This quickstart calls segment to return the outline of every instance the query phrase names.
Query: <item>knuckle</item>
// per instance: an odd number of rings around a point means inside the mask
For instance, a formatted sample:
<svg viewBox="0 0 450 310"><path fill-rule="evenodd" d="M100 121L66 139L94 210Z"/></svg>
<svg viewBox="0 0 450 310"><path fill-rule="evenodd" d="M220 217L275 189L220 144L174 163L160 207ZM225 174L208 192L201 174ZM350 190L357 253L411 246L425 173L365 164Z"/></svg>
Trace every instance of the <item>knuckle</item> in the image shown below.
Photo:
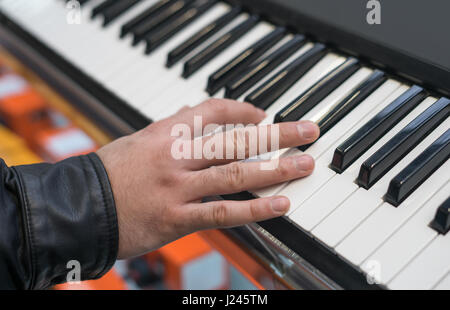
<svg viewBox="0 0 450 310"><path fill-rule="evenodd" d="M167 231L173 231L178 235L183 235L189 232L191 223L185 219L185 215L180 212L176 212L179 210L176 208L172 208L170 212L166 212L166 215L164 221L167 226Z"/></svg>
<svg viewBox="0 0 450 310"><path fill-rule="evenodd" d="M222 202L218 204L213 208L212 217L213 224L217 227L221 227L226 226L229 212L228 211L227 205L223 202Z"/></svg>
<svg viewBox="0 0 450 310"><path fill-rule="evenodd" d="M243 185L245 181L245 173L243 167L238 163L232 163L227 167L225 176L227 184L234 190L239 190Z"/></svg>
<svg viewBox="0 0 450 310"><path fill-rule="evenodd" d="M257 204L256 200L251 200L253 201L250 201L249 209L252 220L256 220L260 218L259 217L260 212L258 202Z"/></svg>
<svg viewBox="0 0 450 310"><path fill-rule="evenodd" d="M278 167L276 168L276 172L279 177L282 178L286 178L289 176L292 169L292 168L288 161L284 160L281 160L279 163Z"/></svg>
<svg viewBox="0 0 450 310"><path fill-rule="evenodd" d="M164 173L158 178L159 182L160 185L167 188L177 187L178 181L179 178L177 174L173 173Z"/></svg>
<svg viewBox="0 0 450 310"><path fill-rule="evenodd" d="M249 153L249 143L247 143L248 132L247 132L243 130L235 130L234 147L235 151L236 149L237 155L244 154L246 154L245 155ZM242 158L236 158L239 159L244 159Z"/></svg>
<svg viewBox="0 0 450 310"><path fill-rule="evenodd" d="M215 169L216 171L215 167L210 167L197 175L194 177L198 177L201 185L203 186L207 186L210 185L215 178L217 173L216 173ZM193 181L195 181L194 179Z"/></svg>

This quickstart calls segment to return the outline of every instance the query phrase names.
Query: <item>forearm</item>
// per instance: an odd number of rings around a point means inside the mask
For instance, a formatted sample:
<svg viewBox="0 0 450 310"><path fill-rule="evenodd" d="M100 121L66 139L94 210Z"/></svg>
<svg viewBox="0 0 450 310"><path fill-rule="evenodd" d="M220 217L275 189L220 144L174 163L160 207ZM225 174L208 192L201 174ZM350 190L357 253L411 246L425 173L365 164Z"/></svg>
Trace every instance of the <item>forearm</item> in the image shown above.
<svg viewBox="0 0 450 310"><path fill-rule="evenodd" d="M53 165L45 164L7 168L2 161L0 165L1 176L0 193L0 225L2 232L0 239L0 288L43 289L66 280L68 262L74 260L81 264L81 280L98 278L109 270L117 257L118 239L117 219L113 196L106 171L96 153L86 156L76 157Z"/></svg>

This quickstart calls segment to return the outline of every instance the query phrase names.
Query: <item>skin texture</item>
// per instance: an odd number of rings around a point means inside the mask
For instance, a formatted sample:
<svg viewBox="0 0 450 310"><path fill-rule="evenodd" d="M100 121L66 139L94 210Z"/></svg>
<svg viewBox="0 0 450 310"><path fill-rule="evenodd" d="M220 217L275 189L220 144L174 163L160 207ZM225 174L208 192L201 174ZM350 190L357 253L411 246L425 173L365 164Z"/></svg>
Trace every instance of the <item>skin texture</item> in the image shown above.
<svg viewBox="0 0 450 310"><path fill-rule="evenodd" d="M113 191L117 210L119 226L119 259L133 257L156 249L183 236L199 230L231 227L281 216L288 211L291 202L285 197L271 197L239 202L223 201L201 203L202 197L233 193L260 188L308 176L314 170L314 161L309 155L286 157L281 159L276 169L263 171L259 162L247 162L219 159L174 159L171 152L173 143L177 138L170 135L175 124L186 124L192 128L194 124L194 116L203 116L203 126L210 124L259 124L266 116L264 112L249 104L223 99L212 99L192 108L184 108L171 117L153 124L134 134L117 140L99 150L98 153L108 173ZM311 143L319 137L319 128L314 123L302 121L277 125L279 129L280 149ZM243 130L235 130L233 144L248 144L247 136ZM206 141L213 138L226 140L225 135L219 133L215 135L201 138ZM257 130L266 129L264 125Z"/></svg>

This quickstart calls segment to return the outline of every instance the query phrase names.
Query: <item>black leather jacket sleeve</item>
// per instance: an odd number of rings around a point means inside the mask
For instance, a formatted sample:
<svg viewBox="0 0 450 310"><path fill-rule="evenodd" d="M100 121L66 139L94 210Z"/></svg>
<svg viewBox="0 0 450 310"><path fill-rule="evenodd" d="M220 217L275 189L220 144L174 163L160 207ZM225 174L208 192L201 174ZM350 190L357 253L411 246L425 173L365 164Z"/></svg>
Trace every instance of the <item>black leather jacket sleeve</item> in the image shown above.
<svg viewBox="0 0 450 310"><path fill-rule="evenodd" d="M81 269L81 280L100 278L111 268L117 258L118 244L118 226L113 196L106 171L97 155L93 153L89 155L71 158L56 164L41 164L8 168L0 158L0 289L44 289L58 283L65 282L68 273L73 267L66 265L73 260L79 261Z"/></svg>

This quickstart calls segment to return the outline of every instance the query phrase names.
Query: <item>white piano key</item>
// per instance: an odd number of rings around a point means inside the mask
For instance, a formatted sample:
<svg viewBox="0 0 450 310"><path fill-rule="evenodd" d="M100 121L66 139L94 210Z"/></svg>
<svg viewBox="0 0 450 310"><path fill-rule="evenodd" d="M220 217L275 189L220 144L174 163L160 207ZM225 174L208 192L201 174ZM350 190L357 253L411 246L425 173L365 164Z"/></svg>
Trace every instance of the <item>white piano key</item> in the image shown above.
<svg viewBox="0 0 450 310"><path fill-rule="evenodd" d="M273 123L274 115L298 96L331 71L342 63L343 63L345 59L335 54L331 53L327 55L305 74L301 79L266 110L267 118L260 124L268 124ZM284 183L257 190L251 192L258 197L269 197L275 195L290 183ZM286 150L279 152L277 152L269 158L277 158L273 156L280 156L284 154ZM301 152L294 148L288 155L295 155ZM263 158L270 159L265 157Z"/></svg>
<svg viewBox="0 0 450 310"><path fill-rule="evenodd" d="M163 105L166 100L171 100L174 104L173 109L177 110L184 105L188 105L192 106L201 102L189 102L188 99L195 95L202 99L204 96L208 96L205 90L208 77L219 68L254 43L273 31L274 27L266 23L260 23L253 28L253 29L243 36L223 52L204 65L201 69L188 79L179 78L169 87L163 91L162 95L157 98L156 102ZM164 109L159 117L163 116L167 116L171 114L169 110ZM178 92L173 91L177 88Z"/></svg>
<svg viewBox="0 0 450 310"><path fill-rule="evenodd" d="M339 144L343 141L342 137L348 138L350 130L356 131L367 120L374 116L407 88L405 87L400 87L400 83L392 80L388 80L382 85L370 96L344 118L318 141L327 146L326 152L333 152ZM305 230L310 231L317 225L344 200L352 193L358 189L358 185L337 174L329 181L317 192L303 204L300 204L297 209L290 214L291 219ZM328 155L327 160L323 161L325 165L330 163Z"/></svg>
<svg viewBox="0 0 450 310"><path fill-rule="evenodd" d="M379 113L382 109L386 107L406 90L409 88L404 85L401 85L397 82L393 81L397 87L389 96L380 102L377 102L369 112L365 114L360 114L357 124L353 125L354 118L353 117L349 120L345 119L345 122L341 122L334 127L338 129L326 134L316 144L311 147L311 151L316 152L315 148L321 148L327 152L318 153L323 156L318 157L319 161L323 163L322 166L328 166L332 161L336 148L341 144L362 126ZM357 165L363 161L363 156L358 160L354 162L358 164L351 166L342 174L344 175L351 174L352 179L359 171L359 167ZM372 105L373 101L372 100L368 102ZM335 139L337 134L339 139ZM328 146L324 149L323 145ZM372 99L376 100L377 96Z"/></svg>
<svg viewBox="0 0 450 310"><path fill-rule="evenodd" d="M183 72L184 62L180 61L177 65L170 69L165 70L165 74L161 76L160 72L156 71L150 76L147 78L153 83L146 83L148 84L145 89L145 92L152 94L156 93L163 89L166 89L172 85L178 80L179 80ZM197 52L208 46L216 40L221 36L230 30L243 22L248 19L248 14L240 14L226 27L213 36L194 51L184 58L184 60L188 59ZM159 65L164 68L164 63Z"/></svg>
<svg viewBox="0 0 450 310"><path fill-rule="evenodd" d="M307 43L279 66L274 70L272 71L265 77L258 82L246 92L239 98L236 100L240 101L244 101L246 95L254 89L263 83L276 73L276 71L286 65L291 61L295 59L294 56L296 55L297 57L312 47L313 44ZM210 98L209 94L203 91L197 92L191 93L189 97L185 98L185 102L189 102L192 106L197 102L201 102L206 99ZM290 33L281 40L259 58L260 59L268 55L274 51L294 37ZM206 89L207 79L204 84L203 89ZM224 89L223 91L223 95L218 98L224 98ZM218 97L217 95L214 97Z"/></svg>
<svg viewBox="0 0 450 310"><path fill-rule="evenodd" d="M357 71L346 80L326 97L316 106L304 115L303 119L309 120L317 123L323 116L329 112L331 108L347 97L357 86L373 73L373 70L363 67Z"/></svg>
<svg viewBox="0 0 450 310"><path fill-rule="evenodd" d="M393 289L431 289L440 282L443 277L450 271L450 234L439 235L408 265L388 284L388 288Z"/></svg>
<svg viewBox="0 0 450 310"><path fill-rule="evenodd" d="M244 101L246 96L252 92L253 90L257 88L268 80L274 75L275 75L277 71L287 65L298 57L303 54L308 50L313 47L313 43L307 43L279 66L265 77L258 82L253 86L239 98L238 97L237 101ZM194 103L202 102L210 98L209 94L202 92L198 93L194 93L184 101L191 103L188 105L192 106L196 104ZM213 96L213 98L225 98L225 90L223 87L218 93ZM273 123L273 118L267 118L267 123ZM260 123L264 125L264 122Z"/></svg>
<svg viewBox="0 0 450 310"><path fill-rule="evenodd" d="M64 57L79 67L82 71L86 71L86 69L95 59L92 55L92 49L96 46L88 43L92 40L97 40L100 34L95 28L100 24L100 20L92 21L89 19L90 11L87 7L82 10L82 16L81 24L69 24L66 19L68 12L64 6L49 5L45 10L46 19L42 21L42 14L27 17L26 22L29 31L33 33L50 47L60 53ZM94 1L92 4L100 3ZM91 61L86 64L86 60Z"/></svg>
<svg viewBox="0 0 450 310"><path fill-rule="evenodd" d="M115 48L109 53L98 59L94 69L102 69L109 66L115 65L118 61L122 62L127 58L131 58L135 57L135 53L131 52L133 48L120 38L121 29L124 24L135 17L148 8L154 5L159 0L144 0L134 6L117 18L110 24L106 27L103 27L99 30L105 38L105 40L111 43Z"/></svg>
<svg viewBox="0 0 450 310"><path fill-rule="evenodd" d="M102 74L104 70L94 68L99 61L109 54L113 54L121 49L114 40L110 40L108 34L117 32L117 37L120 26L120 23L115 22L106 28L100 26L101 20L97 19L93 21L90 20L90 14L91 8L86 5L82 10L82 24L68 25L64 18L66 12L64 7L54 6L47 10L48 21L45 23L39 23L39 29L38 33L48 38L47 42L50 46L58 51L65 57L76 65L83 71L99 82L103 84ZM100 2L93 1L87 3L95 5ZM137 50L127 46L125 48L132 51ZM138 51L136 56L140 56ZM114 87L112 91L117 91Z"/></svg>
<svg viewBox="0 0 450 310"><path fill-rule="evenodd" d="M115 74L108 77L107 84L112 88L121 88L126 85L124 92L130 102L136 107L142 107L152 102L152 99L157 98L162 90L158 89L157 93L152 93L153 98L151 99L147 88L151 84L156 83L158 79L163 77L174 69L167 69L165 66L167 55L170 51L204 27L229 10L228 6L220 3L213 8L197 20L178 33L167 42L148 56L144 62L137 60L130 64L124 69L123 74Z"/></svg>
<svg viewBox="0 0 450 310"><path fill-rule="evenodd" d="M450 272L432 289L437 290L450 290Z"/></svg>
<svg viewBox="0 0 450 310"><path fill-rule="evenodd" d="M424 187L420 188L416 191L423 192L429 189L430 193L437 191L429 201L425 201L425 205L400 228L361 265L361 269L368 272L373 262L377 263L380 268L380 272L375 280L379 283L386 284L402 269L424 248L439 234L435 230L429 227L429 223L433 220L435 214L440 204L446 200L450 191L450 184L448 183L439 189L435 183L436 176L432 179L428 180ZM446 168L444 166L439 169L444 170L450 168L450 161ZM419 204L419 201L414 201L414 204Z"/></svg>
<svg viewBox="0 0 450 310"><path fill-rule="evenodd" d="M101 24L103 20L102 16L98 16L92 21L89 16L85 23L87 27L72 27L73 31L72 35L78 35L78 41L84 43L83 47L87 49L85 53L81 53L84 57L84 61L88 61L90 66L86 68L89 73L98 72L103 75L105 70L118 65L124 59L128 57L132 57L136 55L135 49L127 45L119 38L120 30L123 24L137 15L144 10L157 2L157 0L144 0L125 12L104 28ZM91 10L89 8L86 13L89 15ZM103 77L101 74L99 77Z"/></svg>
<svg viewBox="0 0 450 310"><path fill-rule="evenodd" d="M153 101L142 110L145 115L154 115L157 120L173 114L185 105L193 105L198 103L186 102L183 97L192 96L192 92L196 92L208 96L204 90L206 86L208 76L239 53L266 35L274 29L274 26L266 23L260 23L223 52L201 68L201 69L188 79L179 78L174 84L164 90L159 94L152 94L148 100L150 101L152 96L156 96Z"/></svg>
<svg viewBox="0 0 450 310"><path fill-rule="evenodd" d="M157 84L159 80L163 79L170 70L165 68L165 61L169 50L164 46L173 46L173 42L178 42L177 38L182 37L183 41L221 15L230 10L229 6L225 4L219 3L209 10L202 16L180 31L164 44L147 56L150 62L143 67L142 62L137 58L133 59L133 58L124 60L118 65L118 69L112 69L105 73L105 77L113 77L119 73L121 73L126 69L131 67L132 68L135 63L141 64L137 69L137 72L133 73L146 78L141 80L147 82L144 84L140 83L136 86L144 86L144 90L153 84ZM158 52L163 49L164 49L163 57L157 57L162 54ZM145 41L140 44L145 47ZM162 71L165 75L160 75ZM154 77L158 77L157 81Z"/></svg>
<svg viewBox="0 0 450 310"><path fill-rule="evenodd" d="M145 63L147 58L144 52L145 48L144 44L133 47L131 45L131 37L120 40L118 34L120 28L119 24L113 23L106 30L98 29L92 31L99 31L103 35L95 42L91 43L92 47L90 53L83 53L90 58L85 60L85 64L83 65L84 71L95 78L100 83L117 92L123 96L127 95L122 92L122 88L126 89L135 82L138 77L134 76L128 76L128 81L116 87L109 84L110 76L112 75L121 76L125 75L126 63L131 60Z"/></svg>
<svg viewBox="0 0 450 310"><path fill-rule="evenodd" d="M124 61L117 53L113 54L112 58L117 58L115 62L111 63L107 63L103 69L95 66L91 61L98 62L99 57L92 56L92 51L88 48L79 54L86 55L90 58L91 63L77 63L98 81L106 86L110 90L129 102L133 106L135 106L133 101L130 98L128 90L145 79L138 70L130 74L129 68L124 69L123 66L125 61L133 61L133 64L140 64L136 66L142 70L149 71L147 68L159 68L164 66L157 66L149 62L155 57L146 56L144 53L145 46L142 44L136 47L129 46L131 35L124 40L119 40L119 31L122 23L116 21L106 28L103 28L99 26L90 32L100 33L100 37L95 40L99 41L91 44L92 45L101 46L105 52L119 50L129 54ZM199 30L198 23L204 21L203 17L191 25L187 27L174 36L170 42L175 41L181 35L188 35L192 33L192 26L196 25ZM106 76L114 73L110 73L114 71L115 77L124 77L124 82L114 85L110 82L114 79ZM82 34L81 29L77 31L78 36ZM167 54L162 51L161 56L165 57ZM121 17L121 21L125 19L125 17ZM204 22L199 26L204 26ZM223 4L222 8L227 6Z"/></svg>
<svg viewBox="0 0 450 310"><path fill-rule="evenodd" d="M19 21L21 24L25 24L26 20L21 17L36 15L40 13L42 17L42 15L49 6L55 6L55 2L51 0L33 1L33 2L22 0L18 0L6 1L4 0L0 2L0 7L9 15L13 16L15 20Z"/></svg>
<svg viewBox="0 0 450 310"><path fill-rule="evenodd" d="M307 88L315 82L313 79L307 79L306 75L314 72L324 75L343 62L344 58L334 54L330 54L323 58L324 62L319 63L301 78L305 78L301 84L301 89L296 89L301 93L303 88ZM256 84L240 97L237 101L244 101L247 95L251 93L275 75L280 70L289 64L314 46L312 43L308 43L282 64L274 70L266 77ZM269 153L259 155L257 160L269 160L279 158L286 156L293 156L301 153L297 148L293 148L291 149L285 149ZM268 115L259 125L273 124L274 116L278 110L271 113L266 111ZM278 190L280 185L277 185L261 190L270 192ZM270 106L277 104L279 105L286 97L286 95L289 90ZM325 67L326 63L328 68L319 72L322 67ZM306 120L310 117L304 116L301 120ZM323 102L318 105L323 105L327 103ZM255 191L254 194L259 195ZM357 74L356 78L359 78ZM316 79L320 79L321 76Z"/></svg>
<svg viewBox="0 0 450 310"><path fill-rule="evenodd" d="M327 167L331 161L333 154L333 150L318 158L316 158L316 167L312 175L303 179L293 181L276 194L286 196L298 206L304 202L323 186L327 181L331 179L336 173ZM379 141L376 145L377 146L381 145L389 136L400 130L403 127L398 126L388 133L389 134ZM429 106L435 99L422 103L422 106ZM290 214L296 210L296 206L290 210L288 214ZM348 182L352 182L356 178L357 174ZM375 186L371 191L373 193L377 191ZM421 108L414 112L418 113L423 110ZM307 150L306 153L311 153L313 154L311 150ZM356 162L353 167L358 167ZM319 139L318 146L321 142ZM332 237L335 238L336 234Z"/></svg>
<svg viewBox="0 0 450 310"><path fill-rule="evenodd" d="M85 71L96 78L99 82L104 83L109 75L119 71L124 68L124 64L132 60L139 60L143 61L145 58L143 45L139 45L134 47L128 44L129 40L120 40L119 33L121 25L120 18L112 23L107 28L101 27L102 19L99 17L89 24L91 28L79 29L78 36L89 36L81 31L95 33L95 35L88 35L96 41L86 41L83 47L90 52L81 54L85 57L79 61L84 63L83 67ZM89 43L89 47L85 46Z"/></svg>
<svg viewBox="0 0 450 310"><path fill-rule="evenodd" d="M312 230L314 236L330 247L335 248L346 236L378 207L383 203L382 198L392 177L403 167L407 164L406 158L411 158L413 151L392 169L369 190L360 188L323 220L317 227ZM343 183L349 184L357 178L361 164L385 143L407 125L411 121L437 100L434 98L429 98L424 101L402 120L373 146L367 151L341 175L343 178ZM332 155L325 161L330 164ZM326 156L319 159L324 161Z"/></svg>
<svg viewBox="0 0 450 310"><path fill-rule="evenodd" d="M146 70L145 74L140 74L137 72L133 72L133 74L137 74L140 78L140 82L130 88L130 99L140 95L139 92L150 92L154 90L156 86L162 84L161 80L166 81L172 77L172 78L181 76L181 70L183 65L181 61L175 66L169 69L164 66L167 58L167 54L175 47L173 42L178 43L177 37L170 38L171 39L150 55L151 63L148 64L148 68L153 68L153 70ZM191 37L202 28L206 26L218 18L231 10L229 6L219 3L212 8L196 21L182 30L182 34L179 38L183 41ZM123 78L118 80L119 83L123 83ZM157 87L161 90L160 86ZM223 33L220 30L219 33Z"/></svg>
<svg viewBox="0 0 450 310"><path fill-rule="evenodd" d="M289 218L305 230L310 231L315 227L331 212L340 204L335 201L343 201L357 190L358 186L352 182L348 183L343 183L342 179L335 175L326 183L313 195L298 206L295 204L293 209L289 215Z"/></svg>
<svg viewBox="0 0 450 310"><path fill-rule="evenodd" d="M255 192L260 197L260 195L274 195L276 190L280 190L278 194L284 195L291 199L291 208L288 214L290 214L317 189L319 188L336 173L328 168L328 163L321 166L316 164L314 174L304 179L293 181L283 188L283 184L275 186ZM318 114L322 114L326 108L345 98L348 92L370 75L372 71L366 68L362 68L343 83L302 118L304 120L314 120ZM316 159L329 147L329 143L319 140L315 145L315 147L310 148L304 152ZM339 138L335 134L334 138ZM298 195L302 195L300 200ZM302 152L298 151L298 155Z"/></svg>
<svg viewBox="0 0 450 310"><path fill-rule="evenodd" d="M333 54L329 54L323 58L321 62L320 62L302 77L303 82L300 84L298 89L295 89L299 92L295 96L291 93L292 97L297 96L316 82L324 75L332 70L344 61L344 58ZM257 88L269 79L280 69L289 64L289 63L314 46L312 44L308 44L286 62L283 64L269 76L253 87L240 98L242 102L247 95L253 92ZM295 148L285 149L270 153L259 155L260 160L269 160L279 158L286 156L292 156L300 154L302 152ZM288 94L289 90L272 104L266 112L268 116L259 125L273 124L274 116L278 111L273 108L276 105L280 106L281 102L285 101L289 98ZM254 192L255 195L263 195L264 197L269 196L273 193L280 190L286 184L277 185L262 189ZM307 115L301 118L303 120L307 120L311 118ZM318 106L326 105L326 102L322 102ZM313 79L314 74L316 74L317 81ZM358 74L355 78L359 78Z"/></svg>
<svg viewBox="0 0 450 310"><path fill-rule="evenodd" d="M35 1L31 3L28 1L17 0L13 5L4 5L3 10L9 15L13 17L14 21L21 25L25 29L33 33L34 30L40 26L40 24L36 25L36 27L33 27L34 20L41 19L41 24L47 22L42 20L42 16L50 10L51 11L61 9L57 8L51 0ZM56 17L49 14L49 19L53 19Z"/></svg>
<svg viewBox="0 0 450 310"><path fill-rule="evenodd" d="M254 85L239 98L238 97L238 101L244 101L247 96L248 95L258 88L263 84L274 76L280 70L288 65L296 59L312 48L315 45L311 43L307 43L297 51L291 56L288 58L280 65L266 76ZM224 97L225 91L223 88L223 93L222 97Z"/></svg>
<svg viewBox="0 0 450 310"><path fill-rule="evenodd" d="M267 114L272 117L271 122L273 122L273 117L283 108L304 92L327 74L340 65L345 61L345 58L333 53L329 53L324 57L299 80L284 94L266 110Z"/></svg>
<svg viewBox="0 0 450 310"><path fill-rule="evenodd" d="M346 237L336 249L337 252L356 265L360 265L377 247L381 245L384 240L413 214L422 204L419 202L429 198L430 189L424 191L419 188L407 199L396 208L388 203L384 203L354 230L350 235ZM446 131L450 126L450 120L447 120L436 129L408 154L394 167L385 175L387 183L381 182L383 186L379 186L375 189L382 195L377 195L380 200L387 191L390 180ZM448 170L444 171L447 175L441 182L448 182ZM435 182L433 186L439 187L443 183ZM440 175L439 171L435 174ZM373 186L374 189L378 183Z"/></svg>

